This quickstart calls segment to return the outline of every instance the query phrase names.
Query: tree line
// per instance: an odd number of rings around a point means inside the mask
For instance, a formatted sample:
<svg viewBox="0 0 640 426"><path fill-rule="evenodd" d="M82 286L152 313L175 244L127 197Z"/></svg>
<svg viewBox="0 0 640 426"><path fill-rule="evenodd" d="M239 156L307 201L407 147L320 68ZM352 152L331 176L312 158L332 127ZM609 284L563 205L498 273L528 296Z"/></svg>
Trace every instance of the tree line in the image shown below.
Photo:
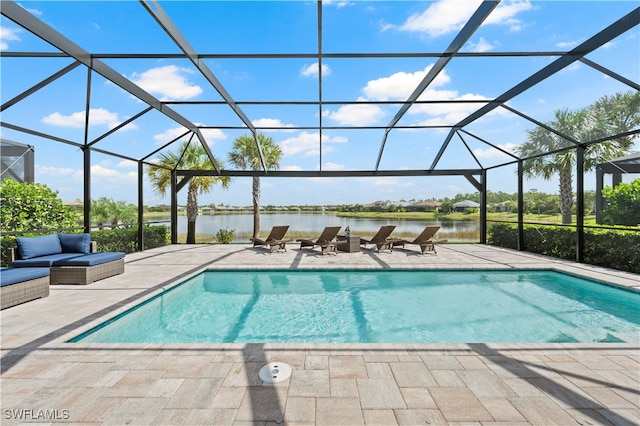
<svg viewBox="0 0 640 426"><path fill-rule="evenodd" d="M550 179L558 175L560 196L556 206L554 199L530 190L526 198L529 208L540 211L558 208L564 223L570 223L574 201L572 175L575 169L577 146L584 146L584 171L592 170L598 164L627 154L638 136L637 129L640 124L640 92L627 92L603 97L587 107L572 111L567 109L555 110L553 120L527 131L527 139L514 150L522 158L529 158L523 163L525 176ZM164 195L171 184L171 171L176 169L197 170L213 170L213 163L200 143L187 140L181 143L177 151L161 153L147 169L147 175L156 191ZM279 168L282 151L272 138L260 133L237 137L227 159L228 164L243 170L275 170ZM231 185L231 177L200 176L190 178L187 183L187 243L195 243L195 225L198 212L198 195L209 192L219 184L225 190ZM134 221L132 205L106 198L92 201L92 212L98 226L113 226ZM253 237L257 236L260 230L260 178L255 175L252 179ZM504 200L501 193L488 192L488 204L513 201L513 194ZM446 211L456 198L441 200ZM24 221L24 214L6 220ZM463 199L478 199L465 193ZM216 167L223 168L216 158ZM34 211L41 211L34 206Z"/></svg>

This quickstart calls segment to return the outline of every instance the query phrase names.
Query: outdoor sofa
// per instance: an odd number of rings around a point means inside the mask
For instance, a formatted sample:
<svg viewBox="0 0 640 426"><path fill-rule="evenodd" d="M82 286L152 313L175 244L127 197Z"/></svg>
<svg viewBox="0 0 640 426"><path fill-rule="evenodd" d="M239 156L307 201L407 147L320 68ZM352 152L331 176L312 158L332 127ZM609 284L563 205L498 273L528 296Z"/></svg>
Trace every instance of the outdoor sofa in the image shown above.
<svg viewBox="0 0 640 426"><path fill-rule="evenodd" d="M34 267L12 268L2 267L0 270L0 309L4 309L33 300L49 296L49 282L50 272L49 268L43 267Z"/></svg>
<svg viewBox="0 0 640 426"><path fill-rule="evenodd" d="M124 252L96 252L96 244L90 240L90 233L82 234L56 234L34 237L20 237L16 239L17 250L10 250L9 255L10 266L15 268L36 267L46 267L50 269L50 284L76 284L85 285L109 277L124 273Z"/></svg>

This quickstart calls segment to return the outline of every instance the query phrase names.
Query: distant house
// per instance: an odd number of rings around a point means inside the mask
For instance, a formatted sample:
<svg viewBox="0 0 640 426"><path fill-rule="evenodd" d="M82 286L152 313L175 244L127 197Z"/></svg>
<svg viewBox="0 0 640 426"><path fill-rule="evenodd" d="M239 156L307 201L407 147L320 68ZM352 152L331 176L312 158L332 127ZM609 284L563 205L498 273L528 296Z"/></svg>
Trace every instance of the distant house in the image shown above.
<svg viewBox="0 0 640 426"><path fill-rule="evenodd" d="M427 200L405 206L406 211L437 211L442 204L440 201L434 200Z"/></svg>
<svg viewBox="0 0 640 426"><path fill-rule="evenodd" d="M469 200L464 200L453 204L453 207L454 211L459 212L463 212L467 209L476 209L480 207L480 204L476 202Z"/></svg>
<svg viewBox="0 0 640 426"><path fill-rule="evenodd" d="M385 201L373 201L375 202L365 205L364 204L364 208L369 210L376 211L381 211L386 209L387 205Z"/></svg>
<svg viewBox="0 0 640 426"><path fill-rule="evenodd" d="M515 202L511 201L502 201L504 202L494 204L491 206L491 210L495 212L505 212L510 213Z"/></svg>

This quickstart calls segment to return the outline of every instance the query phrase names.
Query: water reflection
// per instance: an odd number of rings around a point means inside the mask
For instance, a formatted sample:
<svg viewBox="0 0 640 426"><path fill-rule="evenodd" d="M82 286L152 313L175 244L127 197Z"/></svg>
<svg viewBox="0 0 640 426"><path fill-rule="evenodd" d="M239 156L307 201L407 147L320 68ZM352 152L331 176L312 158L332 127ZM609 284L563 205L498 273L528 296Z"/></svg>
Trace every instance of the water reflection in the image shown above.
<svg viewBox="0 0 640 426"><path fill-rule="evenodd" d="M289 225L289 230L309 232L311 236L319 234L327 226L341 226L343 231L348 225L353 233L373 233L378 230L381 225L390 224L396 224L395 233L406 233L419 234L428 225L441 225L440 234L452 234L478 232L479 226L478 221L460 221L444 220L424 221L399 218L395 219L372 219L339 217L331 214L294 214L277 213L260 215L261 230L267 230L274 226L281 225ZM229 214L225 215L209 215L199 216L196 223L196 233L209 234L214 234L221 229L234 229L236 233L251 232L253 225L253 216L249 214ZM187 232L186 217L178 216L178 234Z"/></svg>

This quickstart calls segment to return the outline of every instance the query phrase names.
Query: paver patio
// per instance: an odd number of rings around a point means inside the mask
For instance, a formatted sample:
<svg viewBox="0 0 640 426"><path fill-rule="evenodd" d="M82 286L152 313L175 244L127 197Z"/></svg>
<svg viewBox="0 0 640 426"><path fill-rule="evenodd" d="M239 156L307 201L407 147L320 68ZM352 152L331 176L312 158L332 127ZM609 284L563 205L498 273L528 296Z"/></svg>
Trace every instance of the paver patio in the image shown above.
<svg viewBox="0 0 640 426"><path fill-rule="evenodd" d="M1 401L3 425L55 423L86 425L94 424L227 425L261 424L316 425L400 424L543 425L636 425L640 423L640 345L623 343L593 344L216 344L98 344L64 343L70 338L203 269L227 268L551 268L640 289L640 276L488 246L451 244L439 246L437 255L420 255L414 250L395 250L391 253L376 253L374 249L328 257L292 246L286 253L272 253L245 245L175 245L127 255L125 273L87 286L53 285L50 296L0 312L2 361ZM290 379L276 384L263 384L257 370L271 361L287 362L293 369Z"/></svg>

